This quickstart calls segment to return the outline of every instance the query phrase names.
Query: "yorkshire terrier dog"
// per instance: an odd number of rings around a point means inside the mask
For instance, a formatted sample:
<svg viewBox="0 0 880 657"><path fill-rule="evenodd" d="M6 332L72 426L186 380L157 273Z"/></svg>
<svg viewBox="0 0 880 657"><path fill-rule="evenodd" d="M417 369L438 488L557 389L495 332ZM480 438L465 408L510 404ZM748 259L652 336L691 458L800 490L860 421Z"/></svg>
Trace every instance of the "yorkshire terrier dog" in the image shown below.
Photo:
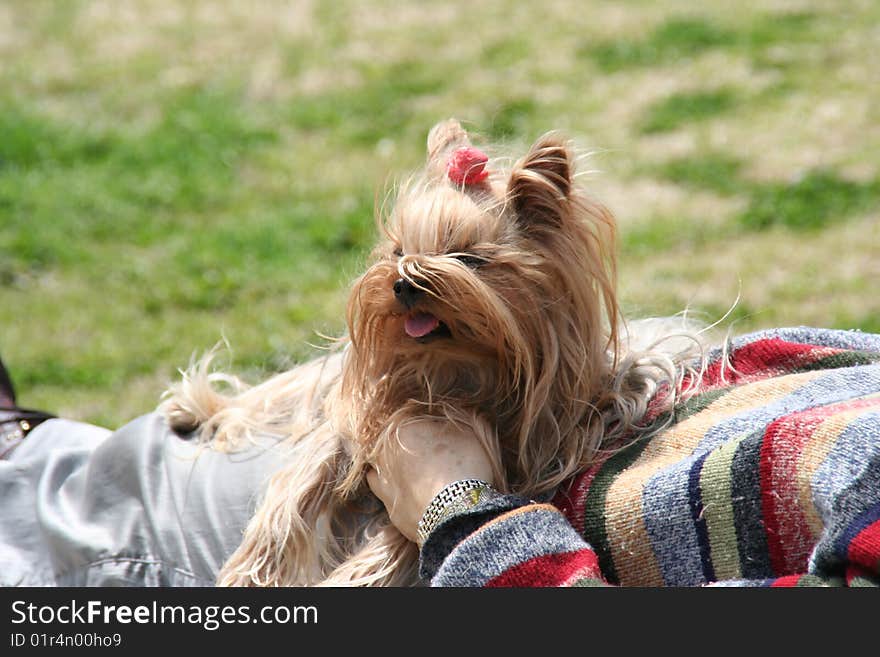
<svg viewBox="0 0 880 657"><path fill-rule="evenodd" d="M389 210L379 217L381 240L373 251L369 268L354 282L347 308L348 334L330 354L250 387L231 376L211 372L208 358L192 368L163 403L171 427L181 433L195 432L219 449L233 449L260 434L284 438L290 453L270 480L240 545L219 574L218 585L416 585L418 548L397 531L364 480L372 456L408 420L429 415L473 428L493 459L498 489L532 497L548 495L591 462L596 453L643 429L639 424L657 387L681 381L686 357L652 347L637 349L619 311L615 280L615 227L613 217L576 184L576 155L569 142L553 132L542 137L510 167L474 147L459 122L448 120L430 130L425 171L399 187Z"/></svg>

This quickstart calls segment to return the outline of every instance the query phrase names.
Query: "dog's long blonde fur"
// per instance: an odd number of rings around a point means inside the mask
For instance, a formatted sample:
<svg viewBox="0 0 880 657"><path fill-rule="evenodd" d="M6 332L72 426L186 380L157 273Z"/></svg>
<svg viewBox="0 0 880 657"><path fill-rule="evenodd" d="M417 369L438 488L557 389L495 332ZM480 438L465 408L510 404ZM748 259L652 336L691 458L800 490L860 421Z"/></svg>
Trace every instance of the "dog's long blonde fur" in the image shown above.
<svg viewBox="0 0 880 657"><path fill-rule="evenodd" d="M368 463L404 422L420 416L441 417L473 428L493 460L499 488L531 497L549 493L592 461L594 455L646 430L639 425L654 394L663 386L678 392L692 349L675 354L649 344L645 349L632 349L634 327L623 328L615 290L615 227L612 215L575 185L573 148L557 134L544 135L509 170L490 160L488 180L471 185L455 184L445 175L446 160L454 150L471 144L460 124L452 120L437 124L428 137L428 159L424 173L400 189L389 216L379 218L382 236L367 270L353 285L347 310L348 334L330 354L251 387L228 375L211 374L209 358L193 366L162 405L172 427L179 432L195 432L217 448L234 449L254 436L270 434L285 439L292 455L272 477L240 546L220 572L220 585L408 585L417 583L417 549L395 529L364 483ZM413 318L434 322L438 328L426 336L413 336ZM398 280L407 284L412 296L405 303L395 289ZM671 405L676 394L664 396Z"/></svg>

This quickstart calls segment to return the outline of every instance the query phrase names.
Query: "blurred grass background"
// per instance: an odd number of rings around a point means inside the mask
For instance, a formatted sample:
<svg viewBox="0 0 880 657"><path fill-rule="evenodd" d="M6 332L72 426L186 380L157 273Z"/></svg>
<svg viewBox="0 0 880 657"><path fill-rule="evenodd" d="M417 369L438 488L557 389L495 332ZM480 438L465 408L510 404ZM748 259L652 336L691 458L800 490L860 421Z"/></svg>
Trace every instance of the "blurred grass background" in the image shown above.
<svg viewBox="0 0 880 657"><path fill-rule="evenodd" d="M770 326L806 324L880 331L880 4L873 0L661 1L434 2L346 1L323 2L140 0L1 0L0 22L0 350L18 387L20 403L112 427L154 408L163 389L192 356L225 338L233 349L226 365L255 379L308 356L318 332L339 334L347 288L373 241L373 202L389 182L422 164L426 131L438 120L453 115L487 138L517 150L548 129L562 129L593 154L587 185L617 214L621 235L620 287L624 306L630 316L668 315L689 307L717 320L741 297L732 314L735 333Z"/></svg>

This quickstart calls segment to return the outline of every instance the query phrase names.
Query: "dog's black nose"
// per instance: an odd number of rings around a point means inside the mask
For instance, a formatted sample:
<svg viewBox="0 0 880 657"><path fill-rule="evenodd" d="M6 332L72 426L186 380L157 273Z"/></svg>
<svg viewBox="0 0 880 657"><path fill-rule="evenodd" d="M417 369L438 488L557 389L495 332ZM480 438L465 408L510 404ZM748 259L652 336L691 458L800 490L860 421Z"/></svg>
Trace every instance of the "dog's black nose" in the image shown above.
<svg viewBox="0 0 880 657"><path fill-rule="evenodd" d="M395 281L393 285L393 291L396 299L408 309L413 307L418 300L422 293L422 289L418 287L412 282L406 279L400 278Z"/></svg>

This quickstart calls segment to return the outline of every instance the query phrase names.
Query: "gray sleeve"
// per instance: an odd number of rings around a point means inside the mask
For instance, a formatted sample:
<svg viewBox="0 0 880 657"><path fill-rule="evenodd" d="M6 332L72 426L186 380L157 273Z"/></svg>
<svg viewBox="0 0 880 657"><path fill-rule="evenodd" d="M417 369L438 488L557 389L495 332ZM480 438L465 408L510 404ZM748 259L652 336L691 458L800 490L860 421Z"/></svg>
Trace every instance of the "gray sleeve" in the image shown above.
<svg viewBox="0 0 880 657"><path fill-rule="evenodd" d="M153 413L140 418L114 432L94 426L61 419L47 421L35 429L0 467L0 584L6 586L211 586L224 561L235 550L267 479L283 459L279 443L268 439L239 453L219 453L170 432L161 416Z"/></svg>

